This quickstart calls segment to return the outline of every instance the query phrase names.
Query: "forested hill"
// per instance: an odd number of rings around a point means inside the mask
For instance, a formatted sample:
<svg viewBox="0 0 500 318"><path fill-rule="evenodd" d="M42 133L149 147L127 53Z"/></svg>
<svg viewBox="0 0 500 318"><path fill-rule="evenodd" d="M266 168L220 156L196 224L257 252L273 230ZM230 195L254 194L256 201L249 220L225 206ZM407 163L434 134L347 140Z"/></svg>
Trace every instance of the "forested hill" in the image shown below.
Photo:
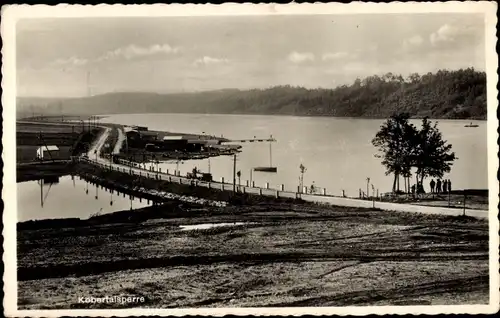
<svg viewBox="0 0 500 318"><path fill-rule="evenodd" d="M139 93L113 93L83 98L53 100L18 98L18 112L29 113L61 114L165 113L169 112L180 113L264 114L385 118L396 112L408 112L414 117L422 117L460 119L486 119L486 74L470 68L465 70L449 71L444 70L423 75L413 74L406 78L389 73L383 76L371 76L361 80L357 80L351 85L346 85L331 89L307 89L299 87L280 86L262 90L258 89L244 91L231 89L225 90L193 93L171 94Z"/></svg>

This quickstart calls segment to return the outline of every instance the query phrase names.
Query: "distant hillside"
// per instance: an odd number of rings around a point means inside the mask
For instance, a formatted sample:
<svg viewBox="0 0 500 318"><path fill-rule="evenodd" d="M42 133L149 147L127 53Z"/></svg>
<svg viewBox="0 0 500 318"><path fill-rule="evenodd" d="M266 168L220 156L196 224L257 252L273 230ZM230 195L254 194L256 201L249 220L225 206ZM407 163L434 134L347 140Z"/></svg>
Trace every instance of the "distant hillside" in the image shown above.
<svg viewBox="0 0 500 318"><path fill-rule="evenodd" d="M280 86L262 90L258 89L244 91L232 89L194 93L163 94L149 93L110 93L86 98L46 99L18 98L18 113L71 114L159 113L196 113L263 114L381 118L387 117L396 112L408 112L415 117L429 116L433 118L466 119L486 119L486 74L470 68L453 71L441 70L434 74L430 73L423 75L413 74L406 78L389 73L383 76L371 76L362 80L358 79L351 85L345 85L332 89L307 89L299 87Z"/></svg>

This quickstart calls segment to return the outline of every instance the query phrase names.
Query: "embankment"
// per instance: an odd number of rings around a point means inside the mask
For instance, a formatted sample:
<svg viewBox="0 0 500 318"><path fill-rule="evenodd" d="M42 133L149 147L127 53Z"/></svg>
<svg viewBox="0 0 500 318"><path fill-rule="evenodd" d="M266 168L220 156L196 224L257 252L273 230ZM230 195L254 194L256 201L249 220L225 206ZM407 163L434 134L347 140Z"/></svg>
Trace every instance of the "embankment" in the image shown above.
<svg viewBox="0 0 500 318"><path fill-rule="evenodd" d="M77 165L76 173L84 178L90 179L103 186L121 191L131 191L130 194L140 197L139 189L153 189L164 192L172 193L183 196L189 196L212 201L221 201L226 202L232 205L252 205L282 203L304 203L301 199L278 198L268 197L252 194L227 191L223 191L219 189L211 189L192 185L182 184L142 177L121 172L107 170L83 162ZM146 199L155 200L154 194L152 197L145 197Z"/></svg>

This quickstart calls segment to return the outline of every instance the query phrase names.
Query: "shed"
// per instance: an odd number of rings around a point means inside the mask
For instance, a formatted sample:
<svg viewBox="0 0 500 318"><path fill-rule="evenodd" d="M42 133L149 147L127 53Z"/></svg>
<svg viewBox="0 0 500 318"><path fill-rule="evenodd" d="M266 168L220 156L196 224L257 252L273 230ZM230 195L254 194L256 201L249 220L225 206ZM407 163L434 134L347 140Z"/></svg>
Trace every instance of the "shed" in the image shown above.
<svg viewBox="0 0 500 318"><path fill-rule="evenodd" d="M172 135L168 135L163 137L163 141L181 140L185 139L183 137L183 136Z"/></svg>
<svg viewBox="0 0 500 318"><path fill-rule="evenodd" d="M60 153L59 148L55 145L48 145L37 148L36 158L41 160L48 159L59 159L60 157Z"/></svg>

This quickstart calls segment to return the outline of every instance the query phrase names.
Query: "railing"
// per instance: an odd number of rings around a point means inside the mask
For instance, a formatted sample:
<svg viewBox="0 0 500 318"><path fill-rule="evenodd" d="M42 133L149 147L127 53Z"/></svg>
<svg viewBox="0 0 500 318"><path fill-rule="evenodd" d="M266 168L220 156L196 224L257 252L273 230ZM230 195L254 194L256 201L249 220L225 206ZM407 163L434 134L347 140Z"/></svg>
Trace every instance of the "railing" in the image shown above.
<svg viewBox="0 0 500 318"><path fill-rule="evenodd" d="M236 185L236 190L241 193L245 193L259 195L269 197L282 198L301 199L308 202L321 203L331 205L364 208L376 208L384 210L422 213L429 214L458 215L464 214L465 210L456 208L425 206L399 203L383 202L372 200L349 198L340 196L328 195L325 188L322 189L323 194L308 193L297 191L286 191L284 185L280 185L278 189L270 188L268 183L263 187L258 187L253 183L248 185ZM193 185L201 187L216 189L223 191L233 191L234 185L231 183L212 181L211 182L188 178L183 176L171 174L167 172L155 171L141 168L139 164L134 164L122 159L117 160L122 164L110 163L104 164L98 161L80 156L80 160L96 165L102 168L138 176L182 184ZM468 215L483 218L488 218L488 211L482 210L478 210L466 209Z"/></svg>

